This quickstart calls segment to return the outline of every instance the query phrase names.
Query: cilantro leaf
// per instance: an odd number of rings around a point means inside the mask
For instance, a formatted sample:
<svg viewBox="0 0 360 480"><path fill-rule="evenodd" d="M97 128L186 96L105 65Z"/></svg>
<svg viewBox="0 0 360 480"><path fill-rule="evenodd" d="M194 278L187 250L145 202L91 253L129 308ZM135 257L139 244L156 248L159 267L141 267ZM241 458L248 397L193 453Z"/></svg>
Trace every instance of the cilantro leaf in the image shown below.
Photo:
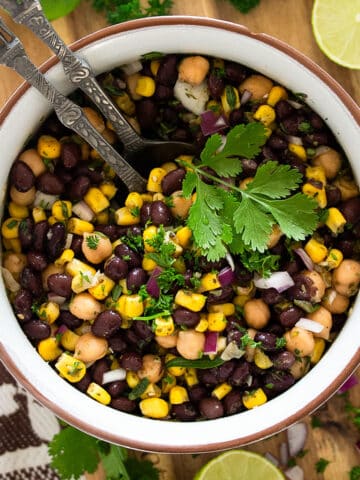
<svg viewBox="0 0 360 480"><path fill-rule="evenodd" d="M260 2L260 0L230 0L230 1L235 7L237 9L242 13L247 13L252 9L256 7Z"/></svg>
<svg viewBox="0 0 360 480"><path fill-rule="evenodd" d="M160 473L158 469L154 467L153 463L148 460L139 460L133 457L129 457L125 462L127 470L129 473L130 479L143 480L160 480Z"/></svg>
<svg viewBox="0 0 360 480"><path fill-rule="evenodd" d="M101 453L101 457L103 466L106 473L106 479L131 480L126 468L124 462L127 458L127 452L124 448L111 444L109 450L106 454Z"/></svg>
<svg viewBox="0 0 360 480"><path fill-rule="evenodd" d="M349 473L349 476L350 480L360 480L360 466L354 466Z"/></svg>
<svg viewBox="0 0 360 480"><path fill-rule="evenodd" d="M320 458L315 464L315 468L317 473L323 473L330 462L330 461L321 457Z"/></svg>
<svg viewBox="0 0 360 480"><path fill-rule="evenodd" d="M107 21L112 24L143 17L163 15L169 14L172 4L172 0L149 0L147 3L147 7L141 5L140 0L93 0L92 4L95 9L106 14Z"/></svg>
<svg viewBox="0 0 360 480"><path fill-rule="evenodd" d="M192 171L188 171L182 183L182 189L184 197L189 198L196 187L198 182L198 178L196 173Z"/></svg>
<svg viewBox="0 0 360 480"><path fill-rule="evenodd" d="M252 272L256 272L260 274L260 276L265 278L270 276L272 272L277 271L279 267L280 256L267 253L263 254L258 251L251 251L245 250L240 253L240 261L248 271Z"/></svg>

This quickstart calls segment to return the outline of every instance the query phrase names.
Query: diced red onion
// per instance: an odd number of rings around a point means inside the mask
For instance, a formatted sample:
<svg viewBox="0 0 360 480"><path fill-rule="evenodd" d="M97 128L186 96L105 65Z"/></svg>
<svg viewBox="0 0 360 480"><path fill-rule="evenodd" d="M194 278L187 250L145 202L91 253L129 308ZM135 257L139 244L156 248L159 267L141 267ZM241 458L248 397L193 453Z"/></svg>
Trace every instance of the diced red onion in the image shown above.
<svg viewBox="0 0 360 480"><path fill-rule="evenodd" d="M72 233L68 233L66 237L66 239L64 247L65 249L69 249L71 246L73 238L73 234Z"/></svg>
<svg viewBox="0 0 360 480"><path fill-rule="evenodd" d="M39 190L37 190L35 195L34 204L32 204L36 207L41 207L46 210L51 208L54 202L58 200L59 196L55 195L47 194Z"/></svg>
<svg viewBox="0 0 360 480"><path fill-rule="evenodd" d="M315 149L315 152L314 157L321 155L325 153L330 150L330 147L323 145L321 145Z"/></svg>
<svg viewBox="0 0 360 480"><path fill-rule="evenodd" d="M201 120L200 126L204 136L208 136L221 131L228 127L228 123L226 117L223 115L216 115L212 110L208 110L200 114Z"/></svg>
<svg viewBox="0 0 360 480"><path fill-rule="evenodd" d="M234 358L238 359L242 357L245 353L245 350L239 348L235 341L231 341L226 347L223 351L220 357L222 360L226 361L230 360Z"/></svg>
<svg viewBox="0 0 360 480"><path fill-rule="evenodd" d="M218 275L218 279L222 287L232 284L235 281L236 277L234 272L230 266L229 267L225 267L220 271Z"/></svg>
<svg viewBox="0 0 360 480"><path fill-rule="evenodd" d="M307 269L312 271L314 268L314 264L310 257L309 256L303 248L298 248L294 249L295 253L300 257L304 264Z"/></svg>
<svg viewBox="0 0 360 480"><path fill-rule="evenodd" d="M277 467L280 465L278 458L277 458L269 452L266 452L264 455L271 463Z"/></svg>
<svg viewBox="0 0 360 480"><path fill-rule="evenodd" d="M301 137L294 136L290 135L286 136L287 141L292 144L299 145L303 145L303 143Z"/></svg>
<svg viewBox="0 0 360 480"><path fill-rule="evenodd" d="M158 284L156 279L159 274L161 273L162 269L158 267L156 267L153 271L146 285L146 289L149 294L155 298L159 298L160 294L160 288Z"/></svg>
<svg viewBox="0 0 360 480"><path fill-rule="evenodd" d="M57 330L56 329L55 335L61 335L65 333L68 329L68 328L65 324L61 324Z"/></svg>
<svg viewBox="0 0 360 480"><path fill-rule="evenodd" d="M254 281L254 285L258 288L265 289L274 288L280 293L284 292L295 284L295 282L287 271L278 271L280 272L275 272L271 274L268 278L262 278L255 274Z"/></svg>
<svg viewBox="0 0 360 480"><path fill-rule="evenodd" d="M137 60L127 64L121 66L121 70L127 75L131 75L140 71L141 71L142 67L142 63L138 60Z"/></svg>
<svg viewBox="0 0 360 480"><path fill-rule="evenodd" d="M303 422L298 422L288 428L286 432L289 452L290 457L295 457L298 453L304 449L305 444L307 436L307 425Z"/></svg>
<svg viewBox="0 0 360 480"><path fill-rule="evenodd" d="M52 292L49 292L47 296L49 301L51 301L60 305L64 304L66 301L66 297L61 296L56 294Z"/></svg>
<svg viewBox="0 0 360 480"><path fill-rule="evenodd" d="M342 394L344 393L355 386L359 383L357 378L353 373L342 385L339 389L337 393Z"/></svg>
<svg viewBox="0 0 360 480"><path fill-rule="evenodd" d="M235 265L232 255L228 252L227 252L225 257L229 265L234 272L235 269Z"/></svg>
<svg viewBox="0 0 360 480"><path fill-rule="evenodd" d="M294 466L289 468L284 471L286 472L284 472L286 476L289 480L304 480L304 472L302 468L300 466L296 465Z"/></svg>
<svg viewBox="0 0 360 480"><path fill-rule="evenodd" d="M280 445L279 451L280 457L280 463L285 466L286 465L288 464L289 458L289 452L288 445L286 442L282 442Z"/></svg>
<svg viewBox="0 0 360 480"><path fill-rule="evenodd" d="M217 348L218 332L208 331L206 331L205 336L204 354L216 354L217 352Z"/></svg>
<svg viewBox="0 0 360 480"><path fill-rule="evenodd" d="M306 318L301 318L296 322L295 326L304 329L313 333L319 333L323 330L324 326L320 323L316 321Z"/></svg>
<svg viewBox="0 0 360 480"><path fill-rule="evenodd" d="M72 209L73 213L81 219L85 221L91 222L92 221L94 217L94 213L92 209L84 202L86 201L79 201L79 202L73 205Z"/></svg>
<svg viewBox="0 0 360 480"><path fill-rule="evenodd" d="M240 104L243 105L249 101L252 95L252 93L248 90L245 89L243 93L242 94L240 101Z"/></svg>
<svg viewBox="0 0 360 480"><path fill-rule="evenodd" d="M293 108L298 109L303 108L304 105L300 103L293 100L287 100L287 101Z"/></svg>
<svg viewBox="0 0 360 480"><path fill-rule="evenodd" d="M126 377L126 370L122 368L117 368L119 369L110 370L103 373L102 384L102 385L113 382L117 381L121 381L125 379Z"/></svg>

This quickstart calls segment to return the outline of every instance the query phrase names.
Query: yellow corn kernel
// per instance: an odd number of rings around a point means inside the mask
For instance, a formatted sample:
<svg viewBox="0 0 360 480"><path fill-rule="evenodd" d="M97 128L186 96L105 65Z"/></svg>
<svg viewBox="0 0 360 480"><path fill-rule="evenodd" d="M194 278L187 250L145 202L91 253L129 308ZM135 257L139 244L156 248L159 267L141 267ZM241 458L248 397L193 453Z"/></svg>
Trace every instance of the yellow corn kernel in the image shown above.
<svg viewBox="0 0 360 480"><path fill-rule="evenodd" d="M153 383L149 383L144 392L142 393L140 397L141 399L152 398L160 398L162 394L162 392L161 388L157 385Z"/></svg>
<svg viewBox="0 0 360 480"><path fill-rule="evenodd" d="M153 330L156 336L167 336L172 334L175 330L175 327L172 316L166 316L164 317L158 317L154 319L153 324Z"/></svg>
<svg viewBox="0 0 360 480"><path fill-rule="evenodd" d="M274 122L276 117L275 110L269 105L260 105L254 114L253 118L256 120L260 121L263 125L268 126L269 126Z"/></svg>
<svg viewBox="0 0 360 480"><path fill-rule="evenodd" d="M115 221L117 225L125 226L138 224L140 221L140 213L139 209L129 209L129 208L125 206L120 208L115 211Z"/></svg>
<svg viewBox="0 0 360 480"><path fill-rule="evenodd" d="M196 369L192 367L188 368L186 368L186 370L184 374L184 378L187 385L189 387L193 386L199 383L197 375Z"/></svg>
<svg viewBox="0 0 360 480"><path fill-rule="evenodd" d="M60 157L61 151L61 144L55 137L48 135L43 135L39 137L37 145L37 149L40 156L47 159L55 159Z"/></svg>
<svg viewBox="0 0 360 480"><path fill-rule="evenodd" d="M239 94L238 90L234 87L230 85L227 85L224 90L221 96L221 103L223 110L225 114L229 114L232 111L239 108L240 106L240 101Z"/></svg>
<svg viewBox="0 0 360 480"><path fill-rule="evenodd" d="M263 369L267 369L273 366L273 362L271 360L268 355L267 355L260 349L256 348L254 358L254 362L258 368Z"/></svg>
<svg viewBox="0 0 360 480"><path fill-rule="evenodd" d="M100 189L95 187L91 187L84 196L84 200L86 203L91 209L96 214L104 210L110 206L110 204L108 198L104 195Z"/></svg>
<svg viewBox="0 0 360 480"><path fill-rule="evenodd" d="M68 329L62 334L61 335L60 342L63 348L69 351L74 351L77 342L80 337L80 336L76 334L76 333L69 329Z"/></svg>
<svg viewBox="0 0 360 480"><path fill-rule="evenodd" d="M34 207L32 210L32 216L35 223L38 223L42 221L47 220L47 216L45 210L41 207Z"/></svg>
<svg viewBox="0 0 360 480"><path fill-rule="evenodd" d="M122 293L127 295L131 293L131 292L127 287L127 282L126 278L119 280L118 283L120 285Z"/></svg>
<svg viewBox="0 0 360 480"><path fill-rule="evenodd" d="M99 186L99 188L104 195L109 199L111 199L115 196L117 192L117 188L113 182L112 182L106 181L108 182L102 182Z"/></svg>
<svg viewBox="0 0 360 480"><path fill-rule="evenodd" d="M214 100L209 100L206 105L206 110L210 110L216 113L220 114L222 109L222 107L220 103L218 101Z"/></svg>
<svg viewBox="0 0 360 480"><path fill-rule="evenodd" d="M138 95L140 95L144 97L150 97L155 94L155 89L156 85L154 79L148 76L140 76L137 80L135 91Z"/></svg>
<svg viewBox="0 0 360 480"><path fill-rule="evenodd" d="M141 316L144 311L144 305L140 295L136 294L130 295L121 295L117 303L117 309L120 314L124 320L128 319L129 320L135 317Z"/></svg>
<svg viewBox="0 0 360 480"><path fill-rule="evenodd" d="M161 167L162 168L168 173L171 171L176 170L178 167L176 163L174 162L169 161L162 164Z"/></svg>
<svg viewBox="0 0 360 480"><path fill-rule="evenodd" d="M70 218L67 224L67 229L69 233L72 233L78 235L82 235L85 233L92 233L94 230L94 225L91 223L76 217L71 217L73 218Z"/></svg>
<svg viewBox="0 0 360 480"><path fill-rule="evenodd" d="M200 285L197 290L199 293L209 291L220 288L221 286L220 282L219 282L217 274L213 272L210 272L203 275L200 280Z"/></svg>
<svg viewBox="0 0 360 480"><path fill-rule="evenodd" d="M12 240L4 238L1 240L3 240L3 244L5 249L7 250L11 250L12 249L11 244L11 242Z"/></svg>
<svg viewBox="0 0 360 480"><path fill-rule="evenodd" d="M324 245L313 238L312 238L305 244L304 249L314 263L319 263L323 261L327 256L328 254L328 250L325 245Z"/></svg>
<svg viewBox="0 0 360 480"><path fill-rule="evenodd" d="M119 108L121 110L126 114L132 116L135 112L135 105L133 101L130 97L126 92L122 92L122 94L115 97L114 99L116 104Z"/></svg>
<svg viewBox="0 0 360 480"><path fill-rule="evenodd" d="M149 175L147 185L147 190L150 192L156 193L160 193L162 192L162 188L161 184L162 180L167 173L165 169L158 167L152 169Z"/></svg>
<svg viewBox="0 0 360 480"><path fill-rule="evenodd" d="M215 312L211 313L208 313L207 317L208 323L208 329L209 331L220 332L224 330L226 328L227 322L226 318L223 312Z"/></svg>
<svg viewBox="0 0 360 480"><path fill-rule="evenodd" d="M186 368L184 367L175 366L171 367L167 367L167 371L172 375L176 377L177 377L181 376L185 374ZM180 358L172 354L166 354L165 357L165 364L169 362L171 360Z"/></svg>
<svg viewBox="0 0 360 480"><path fill-rule="evenodd" d="M154 398L149 398L142 400L139 404L140 409L143 416L156 419L164 418L168 416L169 412L169 407L168 403L164 400L160 398L152 397Z"/></svg>
<svg viewBox="0 0 360 480"><path fill-rule="evenodd" d="M165 197L162 193L158 192L159 193L154 193L153 195L153 199L151 200L156 201L164 201Z"/></svg>
<svg viewBox="0 0 360 480"><path fill-rule="evenodd" d="M93 149L91 149L90 152L90 158L93 160L99 161L103 159L102 158L97 150Z"/></svg>
<svg viewBox="0 0 360 480"><path fill-rule="evenodd" d="M10 217L2 223L2 236L6 239L13 239L18 238L19 234L19 228L20 222L18 219Z"/></svg>
<svg viewBox="0 0 360 480"><path fill-rule="evenodd" d="M150 273L151 272L157 267L157 263L153 260L144 256L142 262L142 267L145 271Z"/></svg>
<svg viewBox="0 0 360 480"><path fill-rule="evenodd" d="M343 229L346 223L346 219L345 218L338 208L334 207L330 207L328 210L328 216L325 222L327 226L332 232L336 234L342 232Z"/></svg>
<svg viewBox="0 0 360 480"><path fill-rule="evenodd" d="M62 200L58 200L53 203L52 208L52 214L56 219L58 221L62 221L66 220L70 218L72 214L72 205L70 201Z"/></svg>
<svg viewBox="0 0 360 480"><path fill-rule="evenodd" d="M181 228L176 232L176 241L182 248L186 248L190 246L192 237L192 233L191 229L187 226L185 226Z"/></svg>
<svg viewBox="0 0 360 480"><path fill-rule="evenodd" d="M326 182L326 176L325 172L324 167L320 166L308 166L306 169L306 177L320 182L325 186Z"/></svg>
<svg viewBox="0 0 360 480"><path fill-rule="evenodd" d="M52 301L48 301L50 302L43 303L39 308L38 314L39 318L40 318L50 324L54 323L59 316L60 314L60 305Z"/></svg>
<svg viewBox="0 0 360 480"><path fill-rule="evenodd" d="M65 249L59 257L54 261L55 265L64 265L74 259L74 251L71 249Z"/></svg>
<svg viewBox="0 0 360 480"><path fill-rule="evenodd" d="M179 273L185 274L187 269L186 266L186 264L184 258L181 256L177 258L176 259L173 264L173 268Z"/></svg>
<svg viewBox="0 0 360 480"><path fill-rule="evenodd" d="M11 201L8 206L9 213L11 218L12 217L18 219L24 219L28 217L29 215L29 211L28 207L16 204L16 203Z"/></svg>
<svg viewBox="0 0 360 480"><path fill-rule="evenodd" d="M242 396L242 401L244 405L247 409L251 409L255 407L259 406L267 402L267 397L265 393L262 389L263 388L259 388L252 392L246 393Z"/></svg>
<svg viewBox="0 0 360 480"><path fill-rule="evenodd" d="M143 201L144 202L152 202L153 198L153 194L149 193L144 193L140 194Z"/></svg>
<svg viewBox="0 0 360 480"><path fill-rule="evenodd" d="M103 225L105 225L109 223L110 219L110 215L108 209L106 209L96 215L96 223Z"/></svg>
<svg viewBox="0 0 360 480"><path fill-rule="evenodd" d="M172 375L168 372L165 376L162 377L161 382L161 390L164 395L168 394L172 387L174 387L176 384L176 377Z"/></svg>
<svg viewBox="0 0 360 480"><path fill-rule="evenodd" d="M16 239L11 239L9 240L11 248L9 248L15 252L13 253L22 253L22 248L21 243L19 239L20 238L14 238Z"/></svg>
<svg viewBox="0 0 360 480"><path fill-rule="evenodd" d="M310 358L311 365L312 364L316 364L321 358L325 350L326 343L324 339L319 337L314 337L315 346Z"/></svg>
<svg viewBox="0 0 360 480"><path fill-rule="evenodd" d="M186 388L183 387L179 385L175 385L175 386L171 388L169 394L169 398L170 404L175 405L181 404L186 402L189 401L188 393L186 389Z"/></svg>
<svg viewBox="0 0 360 480"><path fill-rule="evenodd" d="M302 188L302 192L306 195L314 198L317 202L320 208L325 208L327 204L327 201L326 192L324 188L318 188L312 184L310 183L305 183Z"/></svg>
<svg viewBox="0 0 360 480"><path fill-rule="evenodd" d="M247 188L247 184L253 181L254 177L248 177L240 181L239 185L240 189L245 190Z"/></svg>
<svg viewBox="0 0 360 480"><path fill-rule="evenodd" d="M288 150L291 152L303 161L305 162L307 160L307 156L305 148L301 145L293 144L294 143L289 143L288 146Z"/></svg>
<svg viewBox="0 0 360 480"><path fill-rule="evenodd" d="M49 218L48 216L48 223L50 226L55 224L56 223L60 221L55 217L52 214Z"/></svg>
<svg viewBox="0 0 360 480"><path fill-rule="evenodd" d="M329 269L333 269L338 267L342 261L343 259L343 255L341 251L337 249L330 249L330 250L326 259L325 260L326 265Z"/></svg>
<svg viewBox="0 0 360 480"><path fill-rule="evenodd" d="M85 274L81 273L77 275L76 275L72 278L71 285L72 292L76 293L80 293L83 292L93 285L93 278L94 277L89 274Z"/></svg>
<svg viewBox="0 0 360 480"><path fill-rule="evenodd" d="M127 197L125 201L125 206L129 208L129 209L133 209L138 208L139 210L142 206L144 202L144 201L141 195L137 192L130 192Z"/></svg>
<svg viewBox="0 0 360 480"><path fill-rule="evenodd" d="M86 391L87 394L91 397L96 400L100 403L104 405L108 405L111 401L111 397L109 393L102 387L96 383L95 382L91 382Z"/></svg>
<svg viewBox="0 0 360 480"><path fill-rule="evenodd" d="M114 281L108 277L104 275L105 276L102 276L99 283L95 286L88 289L89 292L92 296L98 300L103 300L108 296L115 285Z"/></svg>
<svg viewBox="0 0 360 480"><path fill-rule="evenodd" d="M234 315L235 313L235 305L232 303L225 303L223 304L209 305L208 310L211 313L220 312L224 314L226 316Z"/></svg>
<svg viewBox="0 0 360 480"><path fill-rule="evenodd" d="M211 393L212 396L218 398L216 399L220 400L226 396L232 390L232 386L229 384L225 382L214 388L214 389Z"/></svg>
<svg viewBox="0 0 360 480"><path fill-rule="evenodd" d="M42 358L46 361L52 361L56 359L62 354L62 350L59 347L57 339L54 337L49 337L45 339L40 341L37 347L38 352Z"/></svg>
<svg viewBox="0 0 360 480"><path fill-rule="evenodd" d="M61 377L66 378L69 382L74 383L80 381L84 376L86 372L86 366L83 362L64 352L60 356L56 362L55 367L58 371Z"/></svg>
<svg viewBox="0 0 360 480"><path fill-rule="evenodd" d="M114 358L111 363L110 368L111 370L115 370L121 368L120 365L119 361L115 358Z"/></svg>
<svg viewBox="0 0 360 480"><path fill-rule="evenodd" d="M198 312L202 310L205 304L206 300L206 296L202 295L203 294L196 293L189 291L180 289L177 293L174 300L176 304L195 312Z"/></svg>
<svg viewBox="0 0 360 480"><path fill-rule="evenodd" d="M143 234L143 238L144 248L145 252L154 252L157 250L152 246L150 244L151 242L157 234L158 230L158 228L154 225L152 225L144 229Z"/></svg>
<svg viewBox="0 0 360 480"><path fill-rule="evenodd" d="M181 155L177 157L177 160L181 162L185 162L187 164L192 165L193 163L194 157L190 155ZM190 167L186 166L186 170L193 170Z"/></svg>
<svg viewBox="0 0 360 480"><path fill-rule="evenodd" d="M208 325L207 314L200 314L200 320L196 326L195 325L195 330L199 332L204 332L208 329Z"/></svg>
<svg viewBox="0 0 360 480"><path fill-rule="evenodd" d="M129 388L132 389L136 387L140 381L140 380L136 372L130 370L126 372L126 381Z"/></svg>
<svg viewBox="0 0 360 480"><path fill-rule="evenodd" d="M160 61L161 60L155 59L150 62L150 70L153 75L156 76L157 73L160 66Z"/></svg>
<svg viewBox="0 0 360 480"><path fill-rule="evenodd" d="M67 273L74 277L74 276L79 275L88 275L93 276L97 273L96 272L95 268L92 267L86 263L82 261L75 258L73 259L67 263L65 268L66 272Z"/></svg>
<svg viewBox="0 0 360 480"><path fill-rule="evenodd" d="M272 87L269 93L267 100L267 104L273 107L281 100L284 100L288 98L288 96L287 92L284 87L280 86L275 86L273 87Z"/></svg>

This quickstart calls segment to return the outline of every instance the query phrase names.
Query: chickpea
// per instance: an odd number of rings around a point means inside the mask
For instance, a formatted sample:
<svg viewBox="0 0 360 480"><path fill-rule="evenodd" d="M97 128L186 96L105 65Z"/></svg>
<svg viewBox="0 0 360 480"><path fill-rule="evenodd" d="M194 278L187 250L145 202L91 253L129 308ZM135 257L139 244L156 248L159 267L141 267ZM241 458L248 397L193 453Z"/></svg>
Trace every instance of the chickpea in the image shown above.
<svg viewBox="0 0 360 480"><path fill-rule="evenodd" d="M297 357L296 360L290 369L290 372L296 380L302 378L309 370L310 366L310 362L308 357Z"/></svg>
<svg viewBox="0 0 360 480"><path fill-rule="evenodd" d="M313 352L315 345L314 337L312 333L302 328L298 327L294 327L283 335L286 341L286 349L291 352L301 357L308 356Z"/></svg>
<svg viewBox="0 0 360 480"><path fill-rule="evenodd" d="M192 85L200 85L204 80L209 70L210 66L209 61L205 58L201 56L190 56L183 59L179 67L179 79Z"/></svg>
<svg viewBox="0 0 360 480"><path fill-rule="evenodd" d="M265 327L268 323L271 315L270 310L267 304L261 299L254 298L247 301L244 306L244 317L247 325L256 329L261 329Z"/></svg>
<svg viewBox="0 0 360 480"><path fill-rule="evenodd" d="M36 188L34 187L31 188L25 192L21 192L18 190L13 186L10 189L10 196L12 201L18 205L23 206L27 206L31 205L34 201L35 200Z"/></svg>
<svg viewBox="0 0 360 480"><path fill-rule="evenodd" d="M322 301L322 305L333 314L340 314L346 312L349 306L350 301L349 297L339 294L334 288L330 288L326 290L326 291Z"/></svg>
<svg viewBox="0 0 360 480"><path fill-rule="evenodd" d="M270 235L269 239L267 243L267 248L271 249L272 248L277 245L279 241L283 234L283 233L280 228L277 224L274 224L272 228L272 231Z"/></svg>
<svg viewBox="0 0 360 480"><path fill-rule="evenodd" d="M38 176L46 171L46 167L41 157L37 151L36 149L27 149L19 155L19 159L28 165L36 177L37 176Z"/></svg>
<svg viewBox="0 0 360 480"><path fill-rule="evenodd" d="M191 329L187 330L181 331L178 334L178 339L176 347L180 355L184 358L192 360L198 359L202 353L204 349L205 341L205 337L204 333Z"/></svg>
<svg viewBox="0 0 360 480"><path fill-rule="evenodd" d="M172 348L176 347L178 339L178 335L176 332L176 334L164 336L155 336L155 340L157 344L166 349Z"/></svg>
<svg viewBox="0 0 360 480"><path fill-rule="evenodd" d="M353 179L348 177L343 176L339 176L339 178L338 178L333 181L333 185L340 189L341 195L341 200L344 201L348 200L355 197L359 195L359 189L357 185Z"/></svg>
<svg viewBox="0 0 360 480"><path fill-rule="evenodd" d="M353 296L358 290L360 281L360 262L350 259L344 259L337 268L333 270L332 283L333 286L339 294L344 296L349 297Z"/></svg>
<svg viewBox="0 0 360 480"><path fill-rule="evenodd" d="M99 232L88 233L86 231L83 236L82 247L82 251L84 255L88 261L94 264L98 264L107 259L112 253L112 245L110 239L106 236Z"/></svg>
<svg viewBox="0 0 360 480"><path fill-rule="evenodd" d="M323 325L323 329L318 333L313 333L314 337L318 337L322 338L326 340L329 339L330 333L332 326L332 314L324 306L320 306L317 310L307 315L309 319L317 322Z"/></svg>
<svg viewBox="0 0 360 480"><path fill-rule="evenodd" d="M142 368L136 372L141 380L146 377L151 383L156 383L162 378L164 370L162 362L160 357L156 355L151 354L147 354L143 356L142 362Z"/></svg>
<svg viewBox="0 0 360 480"><path fill-rule="evenodd" d="M64 273L65 269L64 266L60 265L56 265L52 263L47 266L42 272L42 284L43 288L45 291L49 290L47 282L50 275L58 273Z"/></svg>
<svg viewBox="0 0 360 480"><path fill-rule="evenodd" d="M269 79L261 75L251 75L242 82L239 87L239 91L242 93L246 90L252 93L251 100L259 100L263 99L267 95L268 95L274 83Z"/></svg>
<svg viewBox="0 0 360 480"><path fill-rule="evenodd" d="M171 212L175 219L176 218L183 219L187 217L190 208L192 204L192 202L191 198L185 198L182 191L176 191L171 194L170 199L171 197L171 203L172 207L170 207Z"/></svg>
<svg viewBox="0 0 360 480"><path fill-rule="evenodd" d="M312 271L307 270L303 272L303 275L310 279L312 281L313 287L314 292L311 299L314 303L320 303L325 293L326 287L325 281L324 281L323 277L319 273L314 270Z"/></svg>
<svg viewBox="0 0 360 480"><path fill-rule="evenodd" d="M70 303L69 308L70 312L77 317L81 319L91 321L96 319L97 315L101 312L103 308L101 303L96 300L90 293L84 292L75 295Z"/></svg>
<svg viewBox="0 0 360 480"><path fill-rule="evenodd" d="M96 130L100 133L102 133L105 129L105 123L102 117L98 112L93 109L89 107L84 107L83 110L88 120Z"/></svg>
<svg viewBox="0 0 360 480"><path fill-rule="evenodd" d="M325 172L326 178L331 180L336 177L341 167L342 161L340 153L330 147L328 150L321 154L313 158L312 163L315 166L322 166Z"/></svg>
<svg viewBox="0 0 360 480"><path fill-rule="evenodd" d="M74 357L86 363L93 362L105 356L108 350L108 343L106 339L97 337L90 332L82 334L75 345Z"/></svg>
<svg viewBox="0 0 360 480"><path fill-rule="evenodd" d="M26 255L19 253L9 252L4 255L3 265L12 275L15 280L19 280L20 274L21 272L27 264L27 259Z"/></svg>

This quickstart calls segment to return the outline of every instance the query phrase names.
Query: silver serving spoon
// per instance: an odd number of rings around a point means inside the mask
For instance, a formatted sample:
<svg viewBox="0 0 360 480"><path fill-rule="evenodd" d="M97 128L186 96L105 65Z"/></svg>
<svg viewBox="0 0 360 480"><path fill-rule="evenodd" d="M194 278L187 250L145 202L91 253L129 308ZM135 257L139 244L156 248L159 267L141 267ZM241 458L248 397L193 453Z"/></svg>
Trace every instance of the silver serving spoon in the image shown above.
<svg viewBox="0 0 360 480"><path fill-rule="evenodd" d="M73 84L84 92L96 105L105 117L110 120L119 138L124 146L123 157L138 169L143 170L143 159L146 158L146 164L155 165L172 160L181 154L193 154L197 152L195 146L187 143L175 141L157 141L144 139L131 126L115 104L98 83L90 66L84 59L70 50L56 32L45 16L38 0L0 0L0 6L6 10L15 22L25 25L35 33L56 55L62 63L65 73Z"/></svg>

